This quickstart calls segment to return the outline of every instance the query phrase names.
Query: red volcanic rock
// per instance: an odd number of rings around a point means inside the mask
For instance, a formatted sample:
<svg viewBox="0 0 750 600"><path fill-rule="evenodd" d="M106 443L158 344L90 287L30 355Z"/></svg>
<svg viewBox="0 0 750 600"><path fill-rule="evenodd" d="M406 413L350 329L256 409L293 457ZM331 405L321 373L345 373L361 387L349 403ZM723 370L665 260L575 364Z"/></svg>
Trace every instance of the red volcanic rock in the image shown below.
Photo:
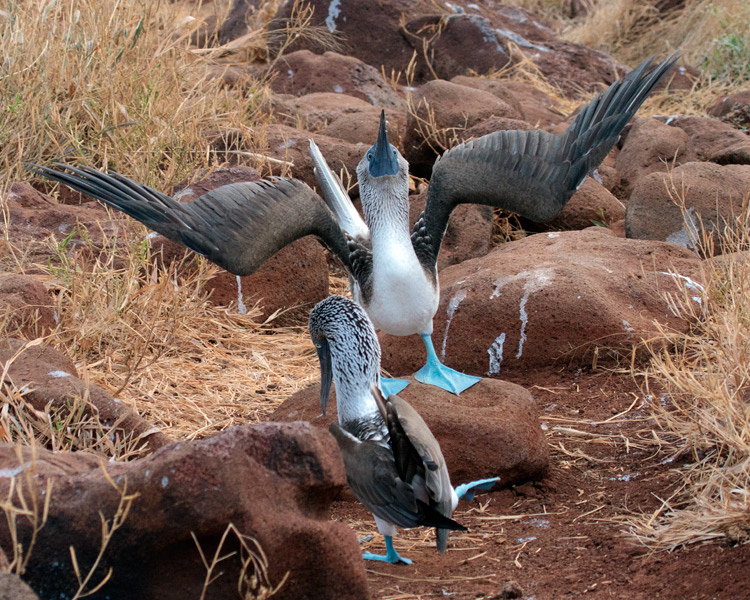
<svg viewBox="0 0 750 600"><path fill-rule="evenodd" d="M14 469L22 479L28 474L32 483L24 490L41 504L47 479L52 481L49 518L38 534L32 560L23 577L45 598L71 597L77 588L69 547L74 546L79 565L92 565L101 545L101 518L111 520L117 511L122 495L113 485L135 498L122 525L112 536L94 581L99 582L110 568L111 576L99 593L100 597L181 600L200 597L207 574L196 544L211 562L220 539L232 523L254 553L259 545L267 561L267 580L250 562L241 590L259 593L247 584L255 576L268 587L283 584L273 598L321 600L361 599L369 597L365 572L356 536L347 525L329 520L330 505L346 484L343 465L335 443L328 433L317 431L306 423L270 424L232 428L207 439L167 445L146 459L101 465L95 457L69 454L61 473L59 455L37 449L33 461L30 449L24 447L20 466L14 445L0 445L0 463L4 469ZM208 598L234 598L243 579L242 564L247 555L239 547L237 535L230 532L220 553L225 557L217 567L221 574L208 586ZM33 532L28 520L18 520L19 541L26 548ZM0 528L0 543L7 549L11 542L6 525ZM0 493L7 495L10 477L0 479Z"/></svg>
<svg viewBox="0 0 750 600"><path fill-rule="evenodd" d="M713 118L689 116L668 117L667 124L684 130L688 135L697 155L698 160L712 160L712 157L730 148L740 145L750 146L750 137L729 124Z"/></svg>
<svg viewBox="0 0 750 600"><path fill-rule="evenodd" d="M598 91L614 82L627 69L611 56L603 52L562 40L535 15L530 11L520 8L500 4L488 9L488 18L494 26L499 43L506 46L514 43L527 57L532 60L549 82L558 87L568 95L577 96L581 90L590 91Z"/></svg>
<svg viewBox="0 0 750 600"><path fill-rule="evenodd" d="M93 201L75 206L57 203L25 182L17 182L12 184L4 197L8 212L8 226L5 234L7 239L17 247L23 248L31 262L39 261L45 263L57 264L57 258L51 255L47 240L51 235L61 242L65 239L64 250L68 255L78 253L90 258L95 258L101 251L105 243L110 244L123 221L118 211L108 211L98 202ZM67 186L58 186L61 191Z"/></svg>
<svg viewBox="0 0 750 600"><path fill-rule="evenodd" d="M496 117L492 116L460 132L456 132L459 139L462 142L481 137L490 133L503 130L528 130L534 128L525 121L501 117Z"/></svg>
<svg viewBox="0 0 750 600"><path fill-rule="evenodd" d="M726 122L743 131L747 132L750 127L750 90L744 90L722 97L709 111L710 116L718 118Z"/></svg>
<svg viewBox="0 0 750 600"><path fill-rule="evenodd" d="M616 238L606 228L592 227L582 231L542 233L499 246L485 256L447 268L440 273L441 299L434 321L433 339L438 355L451 367L475 375L503 376L508 373L532 373L534 369L557 364L576 366L597 356L598 363L629 356L632 348L653 335L655 319L677 330L685 330L689 324L673 316L660 292L675 291L680 280L670 271L700 282L700 259L692 252L671 244ZM425 350L419 336L398 337L380 333L384 368L395 376L412 373L425 363Z"/></svg>
<svg viewBox="0 0 750 600"><path fill-rule="evenodd" d="M380 108L370 106L366 109L355 112L348 112L334 118L319 132L323 135L343 140L350 143L363 145L363 152L375 142L378 136L380 116ZM387 129L390 143L401 148L406 128L406 112L386 110Z"/></svg>
<svg viewBox="0 0 750 600"><path fill-rule="evenodd" d="M240 311L259 302L261 311L260 319L264 320L280 309L303 307L302 312L306 312L307 306L315 303L328 296L328 269L325 249L315 238L307 237L296 241L283 249L265 263L253 275L238 277L220 269L205 287L212 292L211 301L219 305L228 305L236 302ZM178 192L174 198L183 201L191 201L211 190L230 183L259 180L259 176L256 170L245 167L234 167L227 169L219 169ZM191 253L187 248L155 233L150 241L155 255L163 264L182 263L182 268L190 268L194 263L184 260L186 254ZM283 314L279 323L298 320L300 311L296 310Z"/></svg>
<svg viewBox="0 0 750 600"><path fill-rule="evenodd" d="M312 25L324 27L330 32L338 36L345 46L344 52L379 70L383 65L386 74L405 72L414 53L414 48L403 34L400 25L403 12L410 16L421 0L394 0L382 2L373 2L369 0L343 0L334 4L328 0L312 0L308 3L313 10ZM294 0L286 0L281 3L274 19L269 25L269 30L273 32L285 27L286 20L291 17L294 6ZM287 52L308 49L322 53L325 49L316 39L299 37L287 48ZM421 65L416 74L419 82L423 81L425 67Z"/></svg>
<svg viewBox="0 0 750 600"><path fill-rule="evenodd" d="M477 14L453 14L451 15L430 15L418 17L407 22L404 27L404 33L417 51L422 60L431 66L435 76L440 79L449 79L457 75L462 75L471 71L482 74L501 69L512 61L508 49L498 42L496 31L486 19Z"/></svg>
<svg viewBox="0 0 750 600"><path fill-rule="evenodd" d="M183 182L175 187L174 199L187 202L191 202L208 192L221 186L239 182L249 182L261 180L260 174L255 168L239 165L226 168L216 169L199 175L197 179L191 183Z"/></svg>
<svg viewBox="0 0 750 600"><path fill-rule="evenodd" d="M322 92L349 95L363 100L372 105L389 108L404 109L406 103L383 78L379 70L352 56L347 56L329 51L321 55L314 54L307 49L283 55L266 74L272 77L271 88L275 93L299 96Z"/></svg>
<svg viewBox="0 0 750 600"><path fill-rule="evenodd" d="M449 15L428 0L392 0L384 2L371 2L367 0L344 0L334 3L324 0L311 0L310 4L314 10L312 24L325 27L332 33L340 36L347 48L346 52L379 70L382 66L386 73L406 73L415 54L416 59L410 72L416 85L438 77L447 77L465 73L471 69L483 72L504 67L509 60L516 61L519 57L511 55L511 44L527 55L550 81L568 93L577 94L582 89L590 91L613 82L624 68L607 54L558 39L555 33L530 11L494 3L477 3L460 0L451 3ZM284 28L285 19L291 17L294 1L288 0L283 3L270 27L272 31ZM286 50L291 51L305 48L320 52L325 49L319 42L309 37L300 37Z"/></svg>
<svg viewBox="0 0 750 600"><path fill-rule="evenodd" d="M317 92L298 97L287 95L280 95L274 96L275 113L280 122L291 127L303 127L306 131L319 132L331 122L341 116L351 114L361 115L363 111L368 111L372 114L380 115L380 109L359 98L345 94L338 94L331 92Z"/></svg>
<svg viewBox="0 0 750 600"><path fill-rule="evenodd" d="M488 252L493 228L493 212L491 207L472 204L464 204L457 207L451 215L449 222L441 247L438 259L438 271L448 266L459 263L472 258L483 256ZM410 223L414 224L424 210L426 198L426 193L409 196L410 210Z"/></svg>
<svg viewBox="0 0 750 600"><path fill-rule="evenodd" d="M722 166L712 163L690 162L675 168L670 174L654 173L639 180L630 198L626 213L626 228L628 237L641 239L664 240L689 247L694 245L700 221L707 232L724 227L725 223L732 224L737 216L742 214L744 202L750 192L750 165L730 165ZM678 203L684 202L690 223L686 224L685 216Z"/></svg>
<svg viewBox="0 0 750 600"><path fill-rule="evenodd" d="M21 340L5 339L0 342L0 364L6 374L6 380L23 392L25 400L37 411L68 410L72 398L87 398L95 408L99 419L105 426L116 426L111 433L114 444L121 443L128 438L141 439L141 449L151 451L171 442L170 438L129 408L110 396L105 390L95 385L86 383L78 378L75 366L66 356L51 348L43 346L25 347Z"/></svg>
<svg viewBox="0 0 750 600"><path fill-rule="evenodd" d="M0 600L39 600L39 596L17 575L8 571L0 572Z"/></svg>
<svg viewBox="0 0 750 600"><path fill-rule="evenodd" d="M517 81L480 77L458 76L451 79L452 83L483 90L491 93L507 103L519 112L520 118L528 123L533 127L545 129L562 121L564 117L559 111L555 100L540 90L527 83Z"/></svg>
<svg viewBox="0 0 750 600"><path fill-rule="evenodd" d="M412 101L415 111L408 114L407 121L407 129L404 141L404 157L409 161L411 173L427 177L437 156L450 146L455 134L493 116L518 119L521 115L510 105L491 93L441 80L435 80L422 85L412 96Z"/></svg>
<svg viewBox="0 0 750 600"><path fill-rule="evenodd" d="M625 215L625 207L618 199L601 184L590 176L583 183L571 198L558 216L552 220L545 223L535 223L524 220L521 221L525 229L529 231L555 231L584 229L593 225L605 225L623 219Z"/></svg>
<svg viewBox="0 0 750 600"><path fill-rule="evenodd" d="M20 336L29 339L43 336L51 332L56 327L56 317L55 306L52 298L41 281L32 276L6 273L0 273L0 314L5 321L4 329L6 334L17 331Z"/></svg>
<svg viewBox="0 0 750 600"><path fill-rule="evenodd" d="M313 139L320 148L322 154L333 171L338 174L343 166L352 176L356 178L356 167L364 155L367 148L359 144L350 143L323 135L308 132L281 125L271 125L265 131L266 149L261 149L256 151L276 159L290 162L294 165L291 170L292 176L305 182L312 187L317 187L317 181L314 174L312 161L309 155L309 140Z"/></svg>
<svg viewBox="0 0 750 600"><path fill-rule="evenodd" d="M410 384L399 395L410 403L421 415L440 444L454 486L463 483L481 478L499 476L503 487L542 477L548 468L549 456L546 438L539 425L537 408L533 396L523 387L503 381L484 379L458 396L435 387L422 384L410 378ZM306 420L316 427L325 428L337 419L334 389L325 417L320 415L320 384L316 383L288 398L274 413L271 418L280 421Z"/></svg>
<svg viewBox="0 0 750 600"><path fill-rule="evenodd" d="M651 173L666 172L669 167L696 160L696 155L688 134L680 128L668 126L658 119L650 118L636 118L633 122L622 148L615 161L615 166L620 177L620 183L617 194L627 199L638 180Z"/></svg>

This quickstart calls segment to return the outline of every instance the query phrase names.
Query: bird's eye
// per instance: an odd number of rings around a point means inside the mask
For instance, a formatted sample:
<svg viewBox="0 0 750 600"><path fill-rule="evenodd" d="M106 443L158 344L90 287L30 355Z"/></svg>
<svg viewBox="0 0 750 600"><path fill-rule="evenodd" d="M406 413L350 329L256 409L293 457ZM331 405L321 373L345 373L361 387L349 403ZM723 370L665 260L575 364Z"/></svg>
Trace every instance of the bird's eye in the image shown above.
<svg viewBox="0 0 750 600"><path fill-rule="evenodd" d="M314 342L314 344L316 348L320 348L322 347L321 344L316 342L315 344Z"/></svg>
<svg viewBox="0 0 750 600"><path fill-rule="evenodd" d="M393 155L396 156L397 156L397 151L394 147L393 151Z"/></svg>
<svg viewBox="0 0 750 600"><path fill-rule="evenodd" d="M372 160L373 156L372 152L368 152L367 154L367 158L368 160Z"/></svg>

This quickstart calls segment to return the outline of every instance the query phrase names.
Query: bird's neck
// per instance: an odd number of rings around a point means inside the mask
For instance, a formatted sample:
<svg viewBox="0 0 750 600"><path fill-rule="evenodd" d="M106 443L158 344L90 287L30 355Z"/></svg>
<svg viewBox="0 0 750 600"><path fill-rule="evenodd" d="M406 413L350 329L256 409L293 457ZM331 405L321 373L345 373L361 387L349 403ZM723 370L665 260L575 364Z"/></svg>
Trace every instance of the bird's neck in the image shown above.
<svg viewBox="0 0 750 600"><path fill-rule="evenodd" d="M399 246L410 247L408 187L397 181L389 183L373 185L361 193L363 211L365 220L371 232L371 237L374 254L386 247Z"/></svg>
<svg viewBox="0 0 750 600"><path fill-rule="evenodd" d="M339 376L335 377L338 419L340 426L359 439L366 440L379 440L387 435L387 430L375 400L370 390L370 379L361 378L361 371L358 379Z"/></svg>

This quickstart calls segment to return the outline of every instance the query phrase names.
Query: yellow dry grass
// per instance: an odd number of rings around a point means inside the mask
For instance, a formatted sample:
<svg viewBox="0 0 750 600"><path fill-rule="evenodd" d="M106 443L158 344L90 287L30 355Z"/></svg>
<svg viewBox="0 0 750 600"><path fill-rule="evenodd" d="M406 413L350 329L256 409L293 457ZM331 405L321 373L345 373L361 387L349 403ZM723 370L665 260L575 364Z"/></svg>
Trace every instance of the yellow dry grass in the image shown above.
<svg viewBox="0 0 750 600"><path fill-rule="evenodd" d="M657 427L651 439L666 456L665 464L675 460L683 465L676 468L684 483L654 513L631 518L631 531L640 541L654 549L670 550L686 544L719 539L739 544L750 541L750 261L750 213L746 210L723 230L721 242L725 254L706 262L706 282L703 288L687 281L682 294L669 297L671 311L696 323L692 332L679 334L661 328L662 348L656 352L644 375ZM704 236L703 252L710 255L713 245L712 238Z"/></svg>
<svg viewBox="0 0 750 600"><path fill-rule="evenodd" d="M191 51L190 38L206 17L215 16L219 23L232 4L226 0L208 5L130 0L62 0L34 3L7 1L0 10L2 73L0 124L0 174L5 188L13 180L29 180L22 163L60 160L116 169L148 185L165 190L225 160L212 151L211 138L220 130L237 130L260 143L268 117L262 110L268 94L267 81L249 81L244 90L227 88L215 74L234 60ZM57 299L58 328L46 341L71 356L86 379L101 386L176 438L202 437L232 425L256 422L266 417L278 403L315 376L315 363L302 322L299 328L274 328L274 323L259 324L257 309L241 316L235 307L221 309L210 304L203 286L215 268L204 261L167 270L154 266L143 228L115 214L120 238L104 239L105 250L94 260L73 255L63 234L34 242L37 248L46 246L52 259L46 264L32 264L28 248L16 245L11 234L4 239L5 270L41 273ZM293 36L306 28L304 11L286 32ZM79 226L77 232L84 240L91 237ZM255 165L264 168L260 155Z"/></svg>

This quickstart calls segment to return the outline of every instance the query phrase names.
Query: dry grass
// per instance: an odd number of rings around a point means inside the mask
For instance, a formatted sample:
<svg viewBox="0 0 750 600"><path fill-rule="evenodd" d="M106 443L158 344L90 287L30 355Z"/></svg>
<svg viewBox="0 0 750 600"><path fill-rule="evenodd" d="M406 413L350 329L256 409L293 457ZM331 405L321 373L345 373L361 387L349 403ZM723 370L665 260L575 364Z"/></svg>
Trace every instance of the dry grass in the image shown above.
<svg viewBox="0 0 750 600"><path fill-rule="evenodd" d="M238 130L258 137L267 118L260 113L268 90L265 82L250 83L244 92L225 88L216 73L215 56L190 51L190 38L207 12L226 13L231 3L222 1L205 9L196 4L110 0L103 2L65 0L41 3L8 2L0 13L4 86L0 90L5 109L0 116L0 168L4 182L26 178L21 161L44 162L57 159L115 169L165 191L202 169L218 166L223 158L212 153L210 139L217 130ZM6 269L46 273L46 282L57 298L58 328L47 341L73 358L85 378L103 387L170 434L179 438L201 437L233 425L263 420L284 398L315 376L314 360L303 329L273 329L273 323L257 324L258 310L243 315L211 305L204 288L215 268L202 260L165 270L152 261L144 228L115 216L119 238L104 237L104 251L95 259L72 255L67 238L53 237L46 241L51 259L48 265L30 264L26 248L15 248ZM296 36L305 26L303 13L286 31ZM36 424L23 435L40 437L57 447ZM22 397L15 394L17 421L23 413ZM85 240L93 237L79 227L77 233ZM12 236L5 245L14 249Z"/></svg>
<svg viewBox="0 0 750 600"><path fill-rule="evenodd" d="M273 323L258 324L258 309L249 306L247 314L239 314L236 306L221 308L211 304L204 286L217 268L196 257L165 270L152 258L143 227L134 225L127 239L109 240L109 249L93 262L79 261L63 270L55 267L52 283L57 293L59 325L49 342L73 356L85 375L172 436L191 439L205 436L233 425L259 422L268 416L281 401L315 377L315 359L304 328L273 329Z"/></svg>
<svg viewBox="0 0 750 600"><path fill-rule="evenodd" d="M215 165L207 132L246 126L260 119L265 87L259 83L244 93L224 88L214 63L189 51L190 36L201 22L190 14L190 7L198 15L198 5L130 0L98 2L65 0L35 3L8 1L0 13L0 34L3 38L1 99L4 109L0 114L0 174L4 182L24 178L22 161L43 162L60 159L119 170L154 187L165 189L193 174L196 169Z"/></svg>
<svg viewBox="0 0 750 600"><path fill-rule="evenodd" d="M685 0L684 8L661 13L652 3L639 0L588 0L589 11L585 15L572 18L566 9L566 3L553 0L508 0L507 4L520 6L552 19L556 22L564 39L608 52L632 68L650 55L660 57L678 49L686 62L705 70L708 79L713 82L720 80L731 85L739 85L750 77L750 5L744 0Z"/></svg>
<svg viewBox="0 0 750 600"><path fill-rule="evenodd" d="M644 376L647 390L651 394L653 414L658 427L652 440L666 456L665 461L685 462L678 469L684 484L652 514L631 520L631 531L639 540L653 548L670 550L685 544L718 539L737 543L750 541L750 264L747 253L750 248L750 215L747 211L724 229L722 244L725 251L735 251L707 262L706 284L701 290L687 281L682 294L669 297L671 311L698 324L689 334L678 334L662 329L663 348L656 352ZM704 242L703 252L710 254L712 242Z"/></svg>

